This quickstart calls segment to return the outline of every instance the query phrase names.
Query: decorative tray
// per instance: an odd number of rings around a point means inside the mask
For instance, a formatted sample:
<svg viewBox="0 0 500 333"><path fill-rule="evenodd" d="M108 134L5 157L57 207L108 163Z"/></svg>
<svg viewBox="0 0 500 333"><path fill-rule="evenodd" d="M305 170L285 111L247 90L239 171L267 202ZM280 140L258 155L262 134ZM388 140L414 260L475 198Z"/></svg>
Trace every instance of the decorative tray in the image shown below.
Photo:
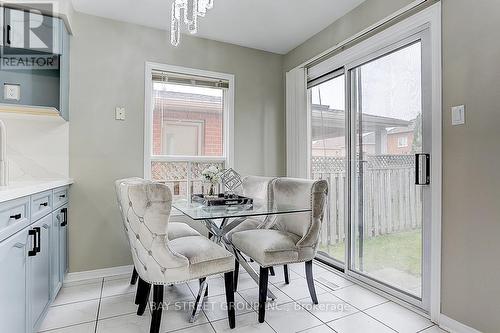
<svg viewBox="0 0 500 333"><path fill-rule="evenodd" d="M211 196L200 194L192 194L192 201L201 203L207 206L226 206L249 205L253 205L253 199L247 197L236 195L228 195L220 194L217 196Z"/></svg>

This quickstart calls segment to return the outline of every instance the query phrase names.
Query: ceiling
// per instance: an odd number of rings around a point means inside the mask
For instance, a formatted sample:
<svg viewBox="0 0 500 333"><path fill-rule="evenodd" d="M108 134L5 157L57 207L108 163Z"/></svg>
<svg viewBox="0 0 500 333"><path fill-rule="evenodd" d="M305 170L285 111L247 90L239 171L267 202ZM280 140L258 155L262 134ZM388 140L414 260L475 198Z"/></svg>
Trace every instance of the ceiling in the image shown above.
<svg viewBox="0 0 500 333"><path fill-rule="evenodd" d="M206 16L199 19L199 32L196 36L281 54L285 54L308 39L357 6L365 0L214 0L214 8L208 12ZM170 7L173 0L72 0L75 10L89 14L166 30L170 28Z"/></svg>

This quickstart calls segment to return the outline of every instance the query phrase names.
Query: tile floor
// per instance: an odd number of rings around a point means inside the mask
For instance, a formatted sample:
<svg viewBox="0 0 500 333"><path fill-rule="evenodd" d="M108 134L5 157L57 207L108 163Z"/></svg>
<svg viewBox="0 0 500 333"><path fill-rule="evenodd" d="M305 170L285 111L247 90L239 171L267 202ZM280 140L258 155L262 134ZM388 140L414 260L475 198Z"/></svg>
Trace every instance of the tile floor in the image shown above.
<svg viewBox="0 0 500 333"><path fill-rule="evenodd" d="M321 264L315 263L314 269L319 305L313 305L310 299L305 278L303 265L290 265L290 284L285 286L282 268L275 268L276 276L270 278L270 288L279 299L268 304L265 323L259 324L257 319L256 304L258 300L258 287L245 271L241 270L237 294L236 329L229 330L225 305L224 282L222 276L216 276L209 279L209 296L197 322L191 325L188 321L191 307L198 290L198 281L166 288L164 299L175 305L164 310L162 318L162 333L171 332L187 333L226 332L276 332L280 333L299 332L321 333L326 332L349 333L368 333L389 332L412 333L434 333L445 332L436 327L427 319L376 294L350 282ZM129 285L130 275L125 275L65 284L49 310L39 332L62 333L149 333L150 315L148 310L142 318L135 314L137 307L134 303L135 286Z"/></svg>

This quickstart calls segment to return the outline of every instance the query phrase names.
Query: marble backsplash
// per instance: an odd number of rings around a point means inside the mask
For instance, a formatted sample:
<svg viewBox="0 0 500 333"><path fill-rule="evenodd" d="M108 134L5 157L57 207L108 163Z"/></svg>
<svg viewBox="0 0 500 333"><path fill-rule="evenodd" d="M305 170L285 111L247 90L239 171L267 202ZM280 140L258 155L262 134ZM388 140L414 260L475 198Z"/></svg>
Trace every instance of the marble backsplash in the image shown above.
<svg viewBox="0 0 500 333"><path fill-rule="evenodd" d="M3 112L0 108L0 119L4 121L6 127L7 137L7 156L9 177L9 181L24 181L44 179L65 178L69 178L69 123L58 116L50 115L33 115L8 112Z"/></svg>

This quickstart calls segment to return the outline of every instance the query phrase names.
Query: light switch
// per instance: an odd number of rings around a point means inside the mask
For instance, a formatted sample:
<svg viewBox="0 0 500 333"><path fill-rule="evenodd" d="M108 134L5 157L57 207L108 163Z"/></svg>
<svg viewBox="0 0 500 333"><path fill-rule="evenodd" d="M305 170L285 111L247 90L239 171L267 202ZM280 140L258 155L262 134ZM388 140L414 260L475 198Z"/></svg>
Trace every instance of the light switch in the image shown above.
<svg viewBox="0 0 500 333"><path fill-rule="evenodd" d="M19 101L20 99L20 85L18 84L11 84L5 83L4 86L4 99L7 100L14 100Z"/></svg>
<svg viewBox="0 0 500 333"><path fill-rule="evenodd" d="M452 107L451 112L452 110L452 125L460 125L465 124L465 105L459 105L461 106L456 106Z"/></svg>
<svg viewBox="0 0 500 333"><path fill-rule="evenodd" d="M118 120L125 120L126 115L125 108L123 107L116 107L115 112L115 119Z"/></svg>

